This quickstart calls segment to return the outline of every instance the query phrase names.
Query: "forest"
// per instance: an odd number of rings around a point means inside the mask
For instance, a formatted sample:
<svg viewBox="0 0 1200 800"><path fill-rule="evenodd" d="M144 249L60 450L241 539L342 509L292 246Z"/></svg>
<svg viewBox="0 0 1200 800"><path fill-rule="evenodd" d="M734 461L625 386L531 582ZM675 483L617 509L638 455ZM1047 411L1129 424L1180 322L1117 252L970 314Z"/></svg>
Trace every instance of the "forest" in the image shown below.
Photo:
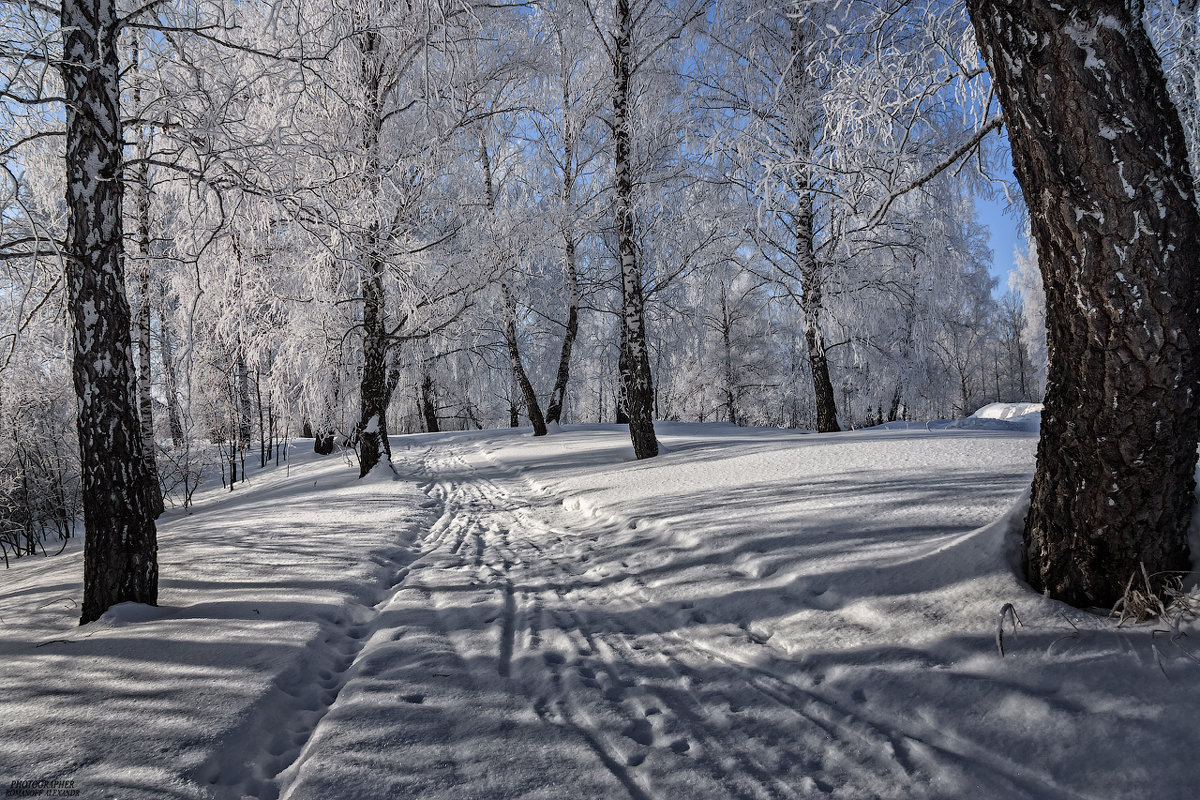
<svg viewBox="0 0 1200 800"><path fill-rule="evenodd" d="M248 463L266 464L281 441L300 436L359 451L365 473L386 451L386 434L622 420L623 283L639 276L637 351L654 418L836 431L894 421L964 417L986 402L1040 400L1046 365L1041 289L1031 246L1005 288L989 276L988 232L973 208L979 192L1020 194L1000 181L1008 158L998 108L964 8L950 3L679 4L439 3L414 7L388 3L155 3L123 10L113 42L121 127L120 243L145 460L168 505L186 506L204 467L221 465L223 479L236 484ZM2 450L5 555L20 555L69 530L80 508L62 249L67 235L62 80L54 65L62 36L57 17L38 3L4 3L2 267Z"/></svg>
<svg viewBox="0 0 1200 800"><path fill-rule="evenodd" d="M1197 0L966 0L57 0L0 1L0 783L9 795L153 798L429 798L1194 797L1197 732L1200 596L1196 583L1200 293L1200 17ZM995 225L1025 227L1014 253L994 253Z"/></svg>

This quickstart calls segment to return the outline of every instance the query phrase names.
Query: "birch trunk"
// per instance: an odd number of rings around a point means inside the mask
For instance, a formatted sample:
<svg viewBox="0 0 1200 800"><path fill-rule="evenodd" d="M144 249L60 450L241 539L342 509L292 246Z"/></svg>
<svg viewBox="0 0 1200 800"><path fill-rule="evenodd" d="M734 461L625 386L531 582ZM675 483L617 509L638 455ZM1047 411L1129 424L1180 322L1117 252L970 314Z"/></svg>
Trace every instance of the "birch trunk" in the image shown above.
<svg viewBox="0 0 1200 800"><path fill-rule="evenodd" d="M564 247L564 276L567 283L568 297L567 319L555 381L545 417L547 423L560 423L570 373L570 361L579 326L579 294L576 247L574 186L576 177L575 156L575 133L571 117L570 69L561 31L557 36L559 48L564 127L563 146L563 178L560 197L562 208L562 232Z"/></svg>
<svg viewBox="0 0 1200 800"><path fill-rule="evenodd" d="M136 380L130 341L131 315L125 292L121 210L122 154L117 11L113 0L66 0L60 5L64 55L61 64L66 113L66 202L68 214L65 254L69 313L72 325L73 379L78 399L78 426L85 530L84 585L81 624L95 620L112 605L127 601L156 605L158 576L156 535L140 424L136 407Z"/></svg>
<svg viewBox="0 0 1200 800"><path fill-rule="evenodd" d="M134 193L134 220L136 228L132 241L133 247L132 260L135 270L138 299L135 330L137 335L137 380L139 417L144 459L149 483L148 498L151 513L156 519L164 510L156 459L156 445L153 414L151 359L151 308L150 283L152 264L151 255L150 205L151 199L148 167L145 161L149 154L148 132L139 128L136 137L136 153L138 162L131 171L130 183ZM139 57L136 36L132 50L132 69L136 75L132 97L134 108L141 110L141 83L136 79Z"/></svg>
<svg viewBox="0 0 1200 800"><path fill-rule="evenodd" d="M1005 113L1016 172L1029 207L1046 293L1050 364L1030 512L1024 528L1024 561L1033 588L1078 606L1111 606L1121 597L1129 580L1146 570L1158 591L1166 580L1189 570L1187 534L1193 505L1198 432L1197 273L1200 268L1200 229L1183 132L1150 40L1123 0L1064 5L1035 0L969 0L968 6Z"/></svg>
<svg viewBox="0 0 1200 800"><path fill-rule="evenodd" d="M361 257L360 288L363 298L362 342L363 352L363 368L360 387L360 419L357 432L361 476L365 476L381 462L391 468L391 454L388 439L387 410L391 400L392 385L388 381L387 361L391 342L387 328L384 277L385 264L381 255L381 231L378 221L372 221L360 244ZM360 34L360 79L364 97L363 144L365 190L373 200L377 197L381 162L379 150L382 124L383 91L379 62L382 56L378 32L369 30ZM372 202L371 214L379 213Z"/></svg>
<svg viewBox="0 0 1200 800"><path fill-rule="evenodd" d="M813 383L818 432L836 432L841 430L837 418L836 397L830 377L826 343L822 329L823 305L823 274L815 255L814 202L811 169L803 166L803 177L798 187L799 197L798 210L795 220L796 259L801 282L800 302L804 318L804 332ZM812 160L811 143L814 129L804 104L811 102L807 88L807 35L804 21L789 16L791 39L791 65L789 76L793 105L793 146L799 163L806 164Z"/></svg>
<svg viewBox="0 0 1200 800"><path fill-rule="evenodd" d="M527 415L532 425L535 436L545 436L548 432L534 388L524 369L520 355L517 335L514 304L508 286L502 283L501 289L503 308L505 319L505 338L514 377L520 389L524 402Z"/></svg>
<svg viewBox="0 0 1200 800"><path fill-rule="evenodd" d="M180 406L172 335L167 321L168 317L164 308L160 306L160 357L162 361L169 429L173 447L178 448L183 446L185 439Z"/></svg>
<svg viewBox="0 0 1200 800"><path fill-rule="evenodd" d="M515 305L507 282L502 279L500 283L504 320L504 336L514 377L521 391L527 415L533 427L535 436L543 436L548 433L535 390L524 368L520 354L516 323L516 314ZM480 144L480 159L484 174L486 208L490 217L495 215L495 191L488 148L481 135ZM498 258L507 262L510 258L508 253L497 243ZM506 272L511 268L507 263L501 267Z"/></svg>
<svg viewBox="0 0 1200 800"><path fill-rule="evenodd" d="M643 459L657 456L658 448L653 421L653 391L645 326L644 301L641 269L637 259L630 116L632 65L632 18L629 0L616 0L616 18L618 29L614 44L614 63L613 130L615 142L616 208L618 245L621 269L622 299L622 334L619 364L623 405L636 458Z"/></svg>

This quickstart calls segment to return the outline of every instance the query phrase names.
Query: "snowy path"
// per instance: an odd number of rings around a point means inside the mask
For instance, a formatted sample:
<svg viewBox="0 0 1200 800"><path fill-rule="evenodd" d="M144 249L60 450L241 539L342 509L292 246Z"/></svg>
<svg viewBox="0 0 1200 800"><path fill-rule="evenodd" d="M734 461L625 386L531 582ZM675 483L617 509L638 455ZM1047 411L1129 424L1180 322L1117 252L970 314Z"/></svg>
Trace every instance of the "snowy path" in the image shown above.
<svg viewBox="0 0 1200 800"><path fill-rule="evenodd" d="M670 589L647 585L654 575L702 568L757 582L778 573L766 549L728 564L665 523L628 519L546 493L503 459L486 456L496 443L478 436L431 449L421 468L441 515L420 543L420 554L386 603L388 618L356 669L369 675L371 684L340 699L310 754L306 753L284 797L377 796L447 797L561 797L566 788L582 796L635 798L952 797L972 786L986 786L995 796L1066 797L1053 777L992 752L989 747L924 724L911 725L868 704L863 689L821 691L822 671L807 669L769 645L771 632L727 614L728 602L670 601ZM896 515L893 496L884 495L841 504L821 521L827 534L862 530L867 520ZM808 589L809 610L828 614L843 603L825 580ZM355 753L381 753L380 738L407 742L404 752L364 768ZM979 486L974 497L960 492L944 511L953 518L963 514L991 490ZM953 520L950 532L933 536L939 547L979 522ZM927 507L922 511L927 529L941 530ZM932 657L913 651L905 656L933 667ZM806 599L784 593L786 601L803 607ZM670 551L654 569L664 538ZM396 698L396 685L413 689Z"/></svg>
<svg viewBox="0 0 1200 800"><path fill-rule="evenodd" d="M1003 564L1003 515L1028 482L1034 438L993 432L886 431L819 437L712 426L665 425L663 459L629 462L627 441L614 426L583 426L538 441L511 431L396 438L395 460L404 480L357 482L342 465L313 459L291 480L272 472L242 497L219 497L197 515L164 524L164 608L121 610L105 625L69 628L73 608L32 610L72 589L68 561L21 564L24 590L0 592L0 613L14 637L0 648L0 780L71 777L105 797L275 798L634 798L1098 798L1194 796L1198 768L1174 754L1200 745L1194 722L1200 675L1188 652L1146 627L1128 630L1027 594ZM1026 625L1006 640L1010 655L1000 659L994 641L997 612L1014 601Z"/></svg>

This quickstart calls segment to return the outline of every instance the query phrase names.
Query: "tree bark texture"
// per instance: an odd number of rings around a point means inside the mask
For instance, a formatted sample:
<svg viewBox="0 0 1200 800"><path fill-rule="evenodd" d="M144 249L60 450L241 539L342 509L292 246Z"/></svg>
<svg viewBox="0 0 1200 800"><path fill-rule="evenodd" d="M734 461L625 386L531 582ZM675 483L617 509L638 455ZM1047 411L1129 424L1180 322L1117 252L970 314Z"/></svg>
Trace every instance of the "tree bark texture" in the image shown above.
<svg viewBox="0 0 1200 800"><path fill-rule="evenodd" d="M360 476L365 476L381 462L391 468L391 454L388 439L387 413L393 386L388 379L387 363L392 340L387 329L384 275L385 265L380 251L382 234L378 221L372 221L360 243L360 288L363 305L362 333L363 365L360 388L360 419L357 430ZM383 92L380 65L381 54L378 31L368 30L359 34L361 88L364 94L364 112L362 141L364 160L363 174L366 192L372 200L378 197L381 162L379 150L383 118L382 114ZM378 213L371 203L371 214Z"/></svg>
<svg viewBox="0 0 1200 800"><path fill-rule="evenodd" d="M379 258L369 252L364 259L361 289L363 296L363 367L360 388L360 421L358 427L358 445L360 464L360 476L365 476L383 461L390 466L390 447L387 436L387 411L391 398L390 386L387 377L387 362L389 339L387 335L384 304L383 265Z"/></svg>
<svg viewBox="0 0 1200 800"><path fill-rule="evenodd" d="M427 371L423 374L420 389L420 402L427 432L434 433L441 431L437 413L436 394L433 379L431 373Z"/></svg>
<svg viewBox="0 0 1200 800"><path fill-rule="evenodd" d="M1024 530L1025 564L1032 586L1077 606L1111 606L1143 564L1156 583L1189 569L1187 532L1192 508L1198 427L1196 400L1198 372L1193 340L1199 329L1196 280L1200 227L1181 124L1169 98L1158 58L1139 20L1132 19L1123 0L1061 5L1049 2L969 0L968 6L1006 116L1016 172L1030 210L1046 294L1050 365L1031 506Z"/></svg>
<svg viewBox="0 0 1200 800"><path fill-rule="evenodd" d="M653 422L653 391L646 332L641 268L637 258L631 134L632 27L633 23L629 0L616 0L616 20L618 28L614 50L614 64L613 129L615 145L616 199L617 232L622 284L622 345L619 359L624 411L627 416L635 457L641 459L653 457L659 453Z"/></svg>
<svg viewBox="0 0 1200 800"><path fill-rule="evenodd" d="M137 391L130 336L132 318L126 296L122 255L122 129L119 104L118 14L113 0L64 0L60 8L65 52L61 66L66 112L66 199L68 214L65 256L69 311L72 325L73 379L78 399L78 424L85 531L84 584L81 624L95 620L112 605L127 601L156 604L158 571L156 534L136 403Z"/></svg>
<svg viewBox="0 0 1200 800"><path fill-rule="evenodd" d="M801 279L800 303L804 317L804 332L813 384L817 418L817 430L823 433L841 431L837 418L836 397L830 376L826 345L822 327L823 305L823 275L815 254L814 207L814 193L809 167L802 167L803 175L798 187L798 210L795 216L796 265ZM789 15L791 39L791 60L788 81L792 97L792 129L793 145L799 164L806 164L812 160L811 144L814 133L807 104L813 102L807 89L808 84L806 52L808 45L805 21Z"/></svg>
<svg viewBox="0 0 1200 800"><path fill-rule="evenodd" d="M153 413L151 359L151 298L150 293L152 264L151 255L150 206L151 199L148 167L144 160L149 156L148 133L140 129L137 138L137 154L139 161L132 171L131 182L134 193L134 217L136 229L132 242L138 297L136 321L137 345L137 382L140 426L149 485L148 498L152 515L157 518L164 510L156 459L156 443ZM135 80L133 99L134 109L141 109L140 82ZM138 66L138 50L136 43L132 50L132 67L135 72Z"/></svg>

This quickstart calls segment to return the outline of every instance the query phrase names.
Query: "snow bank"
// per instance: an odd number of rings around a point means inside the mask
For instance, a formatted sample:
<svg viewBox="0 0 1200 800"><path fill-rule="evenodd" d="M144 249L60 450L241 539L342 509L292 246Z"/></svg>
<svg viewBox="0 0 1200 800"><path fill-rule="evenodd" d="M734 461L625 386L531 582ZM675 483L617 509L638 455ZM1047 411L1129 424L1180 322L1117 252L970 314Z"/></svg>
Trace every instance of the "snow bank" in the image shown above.
<svg viewBox="0 0 1200 800"><path fill-rule="evenodd" d="M159 520L160 607L121 603L90 625L78 627L82 569L80 540L59 557L20 559L0 576L0 787L18 780L72 780L81 797L159 800L163 798L274 797L276 773L291 763L318 720L360 642L353 637L355 620L367 615L430 512L420 505L428 500L412 483L357 483L357 470L339 457L318 458L309 453L292 452L292 465L256 473L232 492L214 489L198 495L192 516L171 510Z"/></svg>
<svg viewBox="0 0 1200 800"><path fill-rule="evenodd" d="M1043 409L1042 403L992 403L982 407L972 414L972 418L983 419L1014 420L1033 414L1040 414Z"/></svg>
<svg viewBox="0 0 1200 800"><path fill-rule="evenodd" d="M982 407L969 417L950 423L947 427L965 430L999 430L1039 432L1041 423L1042 403L992 403Z"/></svg>

